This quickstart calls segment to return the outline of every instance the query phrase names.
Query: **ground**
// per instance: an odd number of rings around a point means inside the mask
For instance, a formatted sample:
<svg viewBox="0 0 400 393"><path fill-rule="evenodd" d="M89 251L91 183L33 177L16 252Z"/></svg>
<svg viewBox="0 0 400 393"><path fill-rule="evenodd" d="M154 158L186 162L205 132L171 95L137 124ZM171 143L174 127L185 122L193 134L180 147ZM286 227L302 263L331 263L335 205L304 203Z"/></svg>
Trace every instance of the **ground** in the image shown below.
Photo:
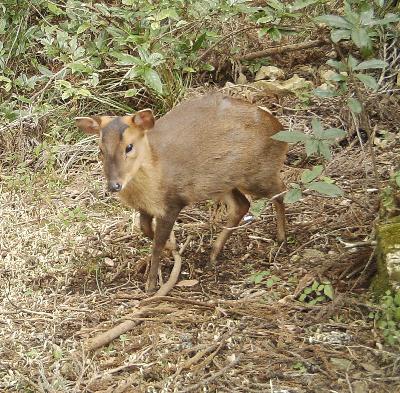
<svg viewBox="0 0 400 393"><path fill-rule="evenodd" d="M217 265L213 267L208 261L212 240L223 224L222 213L209 203L187 208L181 214L174 231L179 245L191 237L184 252L180 278L183 282L161 301L154 303L150 312L138 320L135 328L97 351L87 351L86 340L126 319L144 297L145 263L151 244L137 229L135 215L105 192L93 137L75 145L65 145L58 155L57 170L22 166L17 170L4 166L1 171L0 198L1 305L0 338L0 391L5 392L262 392L288 393L313 392L400 392L400 355L397 349L385 345L372 317L375 310L368 288L375 264L371 243L377 208L377 190L371 174L370 160L358 141L342 144L327 167L327 174L346 191L346 198L331 198L310 194L300 202L287 207L289 242L284 247L275 242L274 212L268 203L261 215L239 228L230 239ZM288 186L306 166L301 148L294 146L289 152L283 175ZM376 148L381 180L388 179L388 164L395 158L398 141L393 140ZM315 282L333 288L333 296L328 290L314 305L315 293L311 292L301 302L299 296ZM285 125L301 122L305 116L301 111L280 116ZM167 278L172 267L172 257L165 253L162 277Z"/></svg>

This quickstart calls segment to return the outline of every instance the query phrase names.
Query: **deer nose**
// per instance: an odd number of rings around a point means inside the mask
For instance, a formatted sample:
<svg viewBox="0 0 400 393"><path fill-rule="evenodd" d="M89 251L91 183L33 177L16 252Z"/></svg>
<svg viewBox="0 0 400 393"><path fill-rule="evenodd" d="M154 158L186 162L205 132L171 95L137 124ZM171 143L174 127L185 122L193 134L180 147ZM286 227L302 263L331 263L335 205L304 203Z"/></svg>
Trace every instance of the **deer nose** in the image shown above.
<svg viewBox="0 0 400 393"><path fill-rule="evenodd" d="M113 192L117 192L121 190L122 189L122 185L120 183L114 182L110 182L109 181L108 186L109 191Z"/></svg>

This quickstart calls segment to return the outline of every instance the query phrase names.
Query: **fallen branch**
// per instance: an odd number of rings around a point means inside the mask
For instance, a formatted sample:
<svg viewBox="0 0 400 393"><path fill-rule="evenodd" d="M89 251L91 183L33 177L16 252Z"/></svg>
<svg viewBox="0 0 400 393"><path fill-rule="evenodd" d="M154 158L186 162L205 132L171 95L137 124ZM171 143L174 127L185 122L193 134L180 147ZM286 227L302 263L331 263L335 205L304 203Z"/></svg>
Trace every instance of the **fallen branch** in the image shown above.
<svg viewBox="0 0 400 393"><path fill-rule="evenodd" d="M317 40L306 42L286 45L282 46L269 48L261 51L252 52L241 56L236 57L236 60L242 61L243 60L251 60L275 54L307 49L324 45L330 42L324 39Z"/></svg>
<svg viewBox="0 0 400 393"><path fill-rule="evenodd" d="M154 302L158 302L163 301L163 297L171 291L175 285L178 279L180 273L182 261L181 255L184 251L190 240L190 236L181 248L179 252L176 249L176 241L173 233L171 232L170 245L174 261L174 265L168 281L160 287L156 294L140 303L139 304L136 311L130 315L131 320L127 320L112 328L86 341L85 346L87 350L95 350L107 344L121 335L132 329L142 322L141 320L132 320L145 317L155 311L154 307L142 307L146 304L148 304L150 299Z"/></svg>

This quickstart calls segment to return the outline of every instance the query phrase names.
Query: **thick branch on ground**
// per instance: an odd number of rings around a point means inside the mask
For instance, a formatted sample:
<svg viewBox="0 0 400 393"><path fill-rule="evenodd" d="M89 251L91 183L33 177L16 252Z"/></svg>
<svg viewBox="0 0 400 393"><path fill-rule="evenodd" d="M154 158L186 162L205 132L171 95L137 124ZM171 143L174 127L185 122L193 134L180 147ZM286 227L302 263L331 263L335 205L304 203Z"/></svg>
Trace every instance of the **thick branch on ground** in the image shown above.
<svg viewBox="0 0 400 393"><path fill-rule="evenodd" d="M190 240L189 236L179 253L176 249L176 242L173 233L171 233L170 245L172 249L172 254L174 258L174 265L168 281L163 285L160 288L155 295L148 299L143 304L139 304L138 309L130 316L131 320L127 320L112 328L86 341L85 346L87 350L95 350L107 344L116 338L137 326L142 321L136 320L132 320L135 319L142 318L147 316L155 309L152 307L143 307L143 305L149 302L149 299L153 299L153 302L162 301L164 296L168 294L173 288L178 280L181 268L182 260L181 255Z"/></svg>
<svg viewBox="0 0 400 393"><path fill-rule="evenodd" d="M294 51L307 49L324 45L330 42L324 39L317 40L306 42L275 47L270 48L260 51L253 52L237 57L236 60L251 60L271 55L276 54Z"/></svg>

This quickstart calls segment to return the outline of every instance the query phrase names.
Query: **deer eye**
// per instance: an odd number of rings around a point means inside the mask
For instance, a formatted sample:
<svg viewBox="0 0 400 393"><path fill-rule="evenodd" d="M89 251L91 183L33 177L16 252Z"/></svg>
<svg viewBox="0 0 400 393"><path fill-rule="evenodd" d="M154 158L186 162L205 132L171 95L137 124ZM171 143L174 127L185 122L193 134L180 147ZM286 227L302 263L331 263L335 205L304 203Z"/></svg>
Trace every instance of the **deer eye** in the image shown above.
<svg viewBox="0 0 400 393"><path fill-rule="evenodd" d="M126 153L128 153L132 151L133 149L133 145L132 144L128 144L126 148Z"/></svg>

